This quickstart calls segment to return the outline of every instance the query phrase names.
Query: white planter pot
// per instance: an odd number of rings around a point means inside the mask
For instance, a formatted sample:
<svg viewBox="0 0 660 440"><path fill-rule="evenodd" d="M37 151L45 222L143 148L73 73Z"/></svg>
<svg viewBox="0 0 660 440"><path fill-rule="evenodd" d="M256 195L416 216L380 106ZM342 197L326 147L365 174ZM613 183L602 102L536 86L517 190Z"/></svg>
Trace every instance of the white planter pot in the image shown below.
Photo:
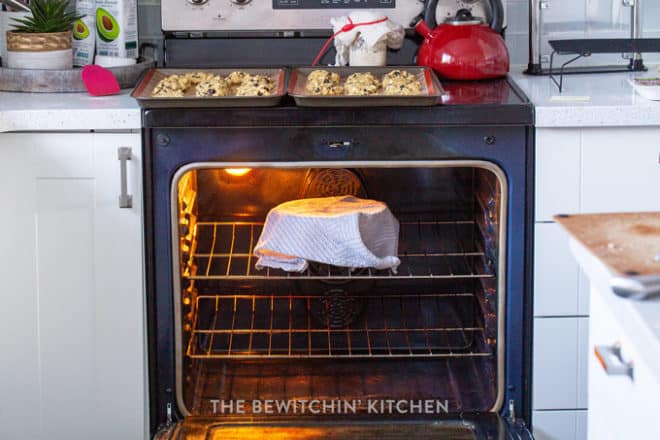
<svg viewBox="0 0 660 440"><path fill-rule="evenodd" d="M39 52L21 52L9 51L7 57L7 67L11 68L59 70L70 69L73 67L73 54L72 49L59 50Z"/></svg>
<svg viewBox="0 0 660 440"><path fill-rule="evenodd" d="M73 68L72 36L71 31L63 31L65 32L47 33L31 33L7 32L7 67L11 68L34 69L56 69L60 70Z"/></svg>

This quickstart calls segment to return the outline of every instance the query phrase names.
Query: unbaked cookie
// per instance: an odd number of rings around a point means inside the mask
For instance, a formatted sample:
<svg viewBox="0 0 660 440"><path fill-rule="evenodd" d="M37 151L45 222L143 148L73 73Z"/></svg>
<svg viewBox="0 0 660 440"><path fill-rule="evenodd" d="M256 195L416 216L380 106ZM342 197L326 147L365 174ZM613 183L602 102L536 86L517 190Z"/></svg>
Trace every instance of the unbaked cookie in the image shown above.
<svg viewBox="0 0 660 440"><path fill-rule="evenodd" d="M271 78L263 75L246 75L242 81L236 92L237 96L266 96L270 95L274 88L274 84Z"/></svg>
<svg viewBox="0 0 660 440"><path fill-rule="evenodd" d="M191 85L196 85L208 79L212 78L215 74L198 71L199 72L192 72L188 73L185 75L188 79Z"/></svg>
<svg viewBox="0 0 660 440"><path fill-rule="evenodd" d="M340 86L339 87L340 77L337 73L332 73L326 70L313 70L307 77L307 81L305 87L306 91L312 94L319 95L338 95L344 93L344 88Z"/></svg>
<svg viewBox="0 0 660 440"><path fill-rule="evenodd" d="M189 79L182 75L170 75L159 81L152 91L152 96L157 97L178 97L183 96L190 83Z"/></svg>
<svg viewBox="0 0 660 440"><path fill-rule="evenodd" d="M240 85L246 78L250 76L247 72L238 71L234 71L229 74L226 79L230 84L235 85Z"/></svg>
<svg viewBox="0 0 660 440"><path fill-rule="evenodd" d="M227 96L229 93L229 87L225 79L219 76L213 76L199 83L196 87L195 91L195 95L199 97L208 97Z"/></svg>
<svg viewBox="0 0 660 440"><path fill-rule="evenodd" d="M350 95L372 95L377 93L380 86L380 81L369 72L364 73L353 73L347 78L344 86L347 94Z"/></svg>
<svg viewBox="0 0 660 440"><path fill-rule="evenodd" d="M387 95L417 95L422 93L422 85L416 76L406 71L398 70L393 70L384 76L382 81L383 93Z"/></svg>

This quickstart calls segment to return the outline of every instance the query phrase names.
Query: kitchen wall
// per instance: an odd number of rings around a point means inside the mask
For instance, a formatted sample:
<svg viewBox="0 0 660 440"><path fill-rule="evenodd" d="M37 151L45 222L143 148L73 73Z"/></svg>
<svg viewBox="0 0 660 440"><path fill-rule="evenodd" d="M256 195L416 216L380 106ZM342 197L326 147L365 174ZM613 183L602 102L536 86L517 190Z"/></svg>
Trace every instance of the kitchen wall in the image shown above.
<svg viewBox="0 0 660 440"><path fill-rule="evenodd" d="M506 33L506 37L510 51L512 64L517 64L526 65L528 61L528 0L504 0L506 8L506 17L508 28ZM147 42L160 45L162 43L160 19L160 0L138 0L139 15L139 29L141 42Z"/></svg>

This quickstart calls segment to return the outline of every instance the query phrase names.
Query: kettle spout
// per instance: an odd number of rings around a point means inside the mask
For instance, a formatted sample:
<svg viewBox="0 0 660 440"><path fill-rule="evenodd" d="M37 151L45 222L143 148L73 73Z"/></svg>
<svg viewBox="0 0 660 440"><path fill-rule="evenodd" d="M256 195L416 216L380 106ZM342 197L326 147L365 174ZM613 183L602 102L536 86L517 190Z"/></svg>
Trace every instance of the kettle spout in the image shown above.
<svg viewBox="0 0 660 440"><path fill-rule="evenodd" d="M414 27L416 31L426 39L431 38L432 34L431 30L423 19L420 19L418 23Z"/></svg>

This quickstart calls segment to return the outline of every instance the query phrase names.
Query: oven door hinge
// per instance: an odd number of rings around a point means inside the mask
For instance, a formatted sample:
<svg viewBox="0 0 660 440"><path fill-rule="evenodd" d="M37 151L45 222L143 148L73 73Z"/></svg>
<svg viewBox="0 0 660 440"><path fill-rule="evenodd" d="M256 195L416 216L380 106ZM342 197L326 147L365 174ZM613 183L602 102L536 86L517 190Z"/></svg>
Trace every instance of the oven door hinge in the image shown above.
<svg viewBox="0 0 660 440"><path fill-rule="evenodd" d="M515 400L511 399L508 404L508 410L509 414L506 421L509 427L509 436L508 438L522 440L533 440L533 438L526 426L524 420L520 418L516 418L515 405Z"/></svg>
<svg viewBox="0 0 660 440"><path fill-rule="evenodd" d="M166 419L165 423L161 424L158 428L153 440L173 440L175 437L177 424L173 422L172 411L172 403L168 402L166 406Z"/></svg>

